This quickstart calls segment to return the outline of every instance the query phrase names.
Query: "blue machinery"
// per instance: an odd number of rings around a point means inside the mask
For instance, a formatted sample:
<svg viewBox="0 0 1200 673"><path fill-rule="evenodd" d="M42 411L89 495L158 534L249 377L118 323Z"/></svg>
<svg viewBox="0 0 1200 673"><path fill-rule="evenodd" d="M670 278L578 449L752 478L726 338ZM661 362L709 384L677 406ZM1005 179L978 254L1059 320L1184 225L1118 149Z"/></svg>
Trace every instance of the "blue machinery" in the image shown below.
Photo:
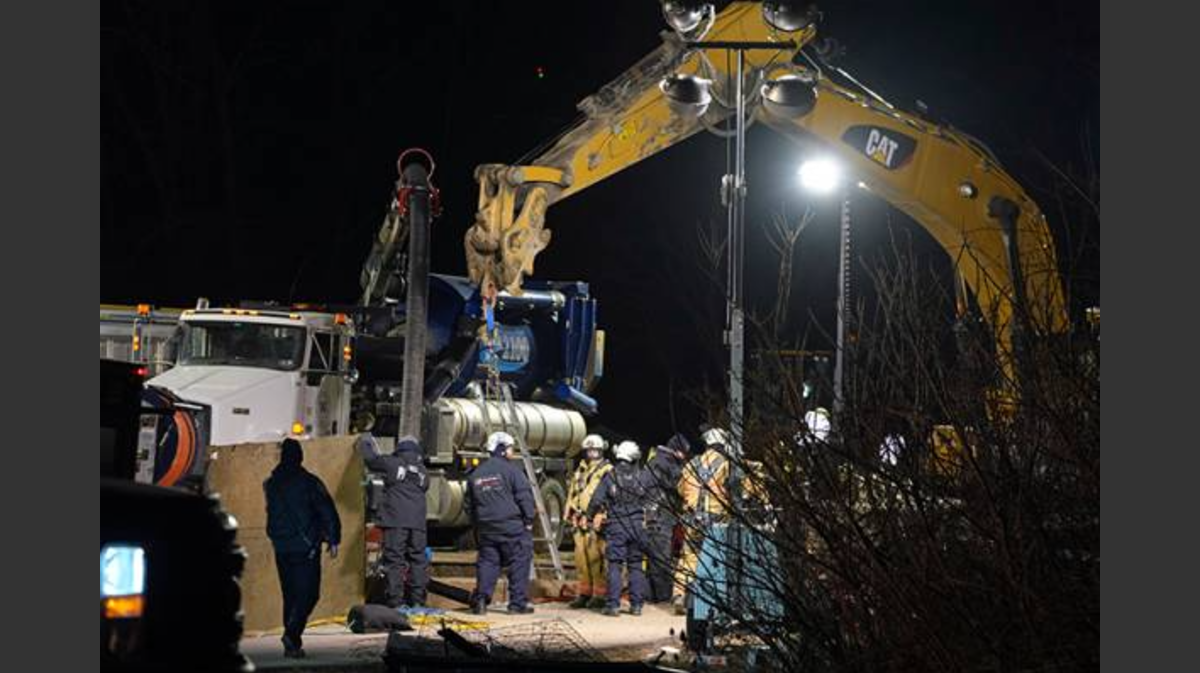
<svg viewBox="0 0 1200 673"><path fill-rule="evenodd" d="M738 547L729 523L720 523L705 527L705 534L699 550L696 575L688 589L687 633L689 645L695 652L711 652L714 635L733 626L747 617L755 619L783 619L784 607L779 600L782 585L786 580L779 565L777 549L768 532L744 526L737 527L741 537L742 554L729 553ZM740 564L740 582L730 583L729 567Z"/></svg>

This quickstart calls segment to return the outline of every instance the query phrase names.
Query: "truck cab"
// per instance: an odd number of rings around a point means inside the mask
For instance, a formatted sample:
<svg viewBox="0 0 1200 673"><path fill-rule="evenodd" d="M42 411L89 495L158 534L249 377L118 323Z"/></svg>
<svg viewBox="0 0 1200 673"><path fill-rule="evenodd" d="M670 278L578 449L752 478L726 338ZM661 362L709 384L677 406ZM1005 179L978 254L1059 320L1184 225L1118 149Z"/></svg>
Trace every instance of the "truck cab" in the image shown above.
<svg viewBox="0 0 1200 673"><path fill-rule="evenodd" d="M388 449L397 437L408 317L403 304L367 307L245 304L238 308L204 308L181 311L172 343L173 367L148 381L142 398L147 407L163 410L156 425L142 429L139 472L158 485L200 485L205 468L204 447L370 432ZM487 457L482 448L489 432L506 427L528 446L554 534L560 536L566 477L586 433L585 415L595 413L598 403L589 395L603 375L604 333L597 327L595 302L586 283L530 281L521 297L501 294L496 305L492 348L482 348L478 330L488 322L481 313L478 292L465 278L431 275L422 418L420 437L430 475L429 525L457 530L469 525L463 506L465 474ZM511 392L512 407L484 397L489 367Z"/></svg>
<svg viewBox="0 0 1200 673"><path fill-rule="evenodd" d="M148 385L194 405L202 406L207 412L206 445L221 445L248 442L279 441L286 437L307 438L347 433L350 414L354 326L345 314L304 311L227 309L193 309L182 313L177 334L175 367L148 381Z"/></svg>

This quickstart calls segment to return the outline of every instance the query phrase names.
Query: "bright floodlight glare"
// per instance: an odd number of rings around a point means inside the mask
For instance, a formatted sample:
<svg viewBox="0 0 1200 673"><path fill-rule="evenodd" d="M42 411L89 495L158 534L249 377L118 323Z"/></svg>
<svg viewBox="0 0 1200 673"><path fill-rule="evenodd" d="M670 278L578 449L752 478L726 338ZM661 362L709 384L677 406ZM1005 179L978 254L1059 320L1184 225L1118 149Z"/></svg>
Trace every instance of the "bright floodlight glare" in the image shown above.
<svg viewBox="0 0 1200 673"><path fill-rule="evenodd" d="M799 170L799 176L802 186L807 190L818 193L830 193L838 187L841 181L841 169L837 163L829 159L822 158L804 161Z"/></svg>

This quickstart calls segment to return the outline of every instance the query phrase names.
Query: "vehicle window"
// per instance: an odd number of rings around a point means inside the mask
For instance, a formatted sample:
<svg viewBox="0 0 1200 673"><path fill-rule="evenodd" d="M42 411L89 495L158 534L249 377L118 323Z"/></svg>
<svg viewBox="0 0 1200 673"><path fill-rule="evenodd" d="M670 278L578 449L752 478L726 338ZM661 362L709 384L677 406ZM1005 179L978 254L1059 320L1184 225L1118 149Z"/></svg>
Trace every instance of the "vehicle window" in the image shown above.
<svg viewBox="0 0 1200 673"><path fill-rule="evenodd" d="M333 335L328 333L315 333L313 336L313 345L308 365L309 369L328 371L336 370L335 364L336 362L333 357Z"/></svg>
<svg viewBox="0 0 1200 673"><path fill-rule="evenodd" d="M306 341L306 330L302 327L296 327L252 322L200 321L189 321L182 324L179 342L178 365L228 365L285 370L295 370L302 366Z"/></svg>

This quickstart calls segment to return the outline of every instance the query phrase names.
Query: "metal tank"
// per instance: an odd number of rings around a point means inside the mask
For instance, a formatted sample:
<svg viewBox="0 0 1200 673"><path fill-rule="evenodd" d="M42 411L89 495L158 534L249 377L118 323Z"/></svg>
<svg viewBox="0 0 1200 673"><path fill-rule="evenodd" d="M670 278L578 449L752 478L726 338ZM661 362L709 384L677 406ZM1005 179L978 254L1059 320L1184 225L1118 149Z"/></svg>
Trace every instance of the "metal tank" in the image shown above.
<svg viewBox="0 0 1200 673"><path fill-rule="evenodd" d="M515 402L515 420L504 404L461 398L444 398L429 406L424 420L425 450L431 470L431 481L428 495L429 515L432 524L452 528L469 524L463 505L466 473L486 457L483 446L490 431L504 430L523 440L530 451L536 469L547 474L566 474L568 460L578 454L587 429L583 416L577 412L536 403ZM542 493L552 520L560 516L566 485L557 479L549 479L543 484Z"/></svg>

